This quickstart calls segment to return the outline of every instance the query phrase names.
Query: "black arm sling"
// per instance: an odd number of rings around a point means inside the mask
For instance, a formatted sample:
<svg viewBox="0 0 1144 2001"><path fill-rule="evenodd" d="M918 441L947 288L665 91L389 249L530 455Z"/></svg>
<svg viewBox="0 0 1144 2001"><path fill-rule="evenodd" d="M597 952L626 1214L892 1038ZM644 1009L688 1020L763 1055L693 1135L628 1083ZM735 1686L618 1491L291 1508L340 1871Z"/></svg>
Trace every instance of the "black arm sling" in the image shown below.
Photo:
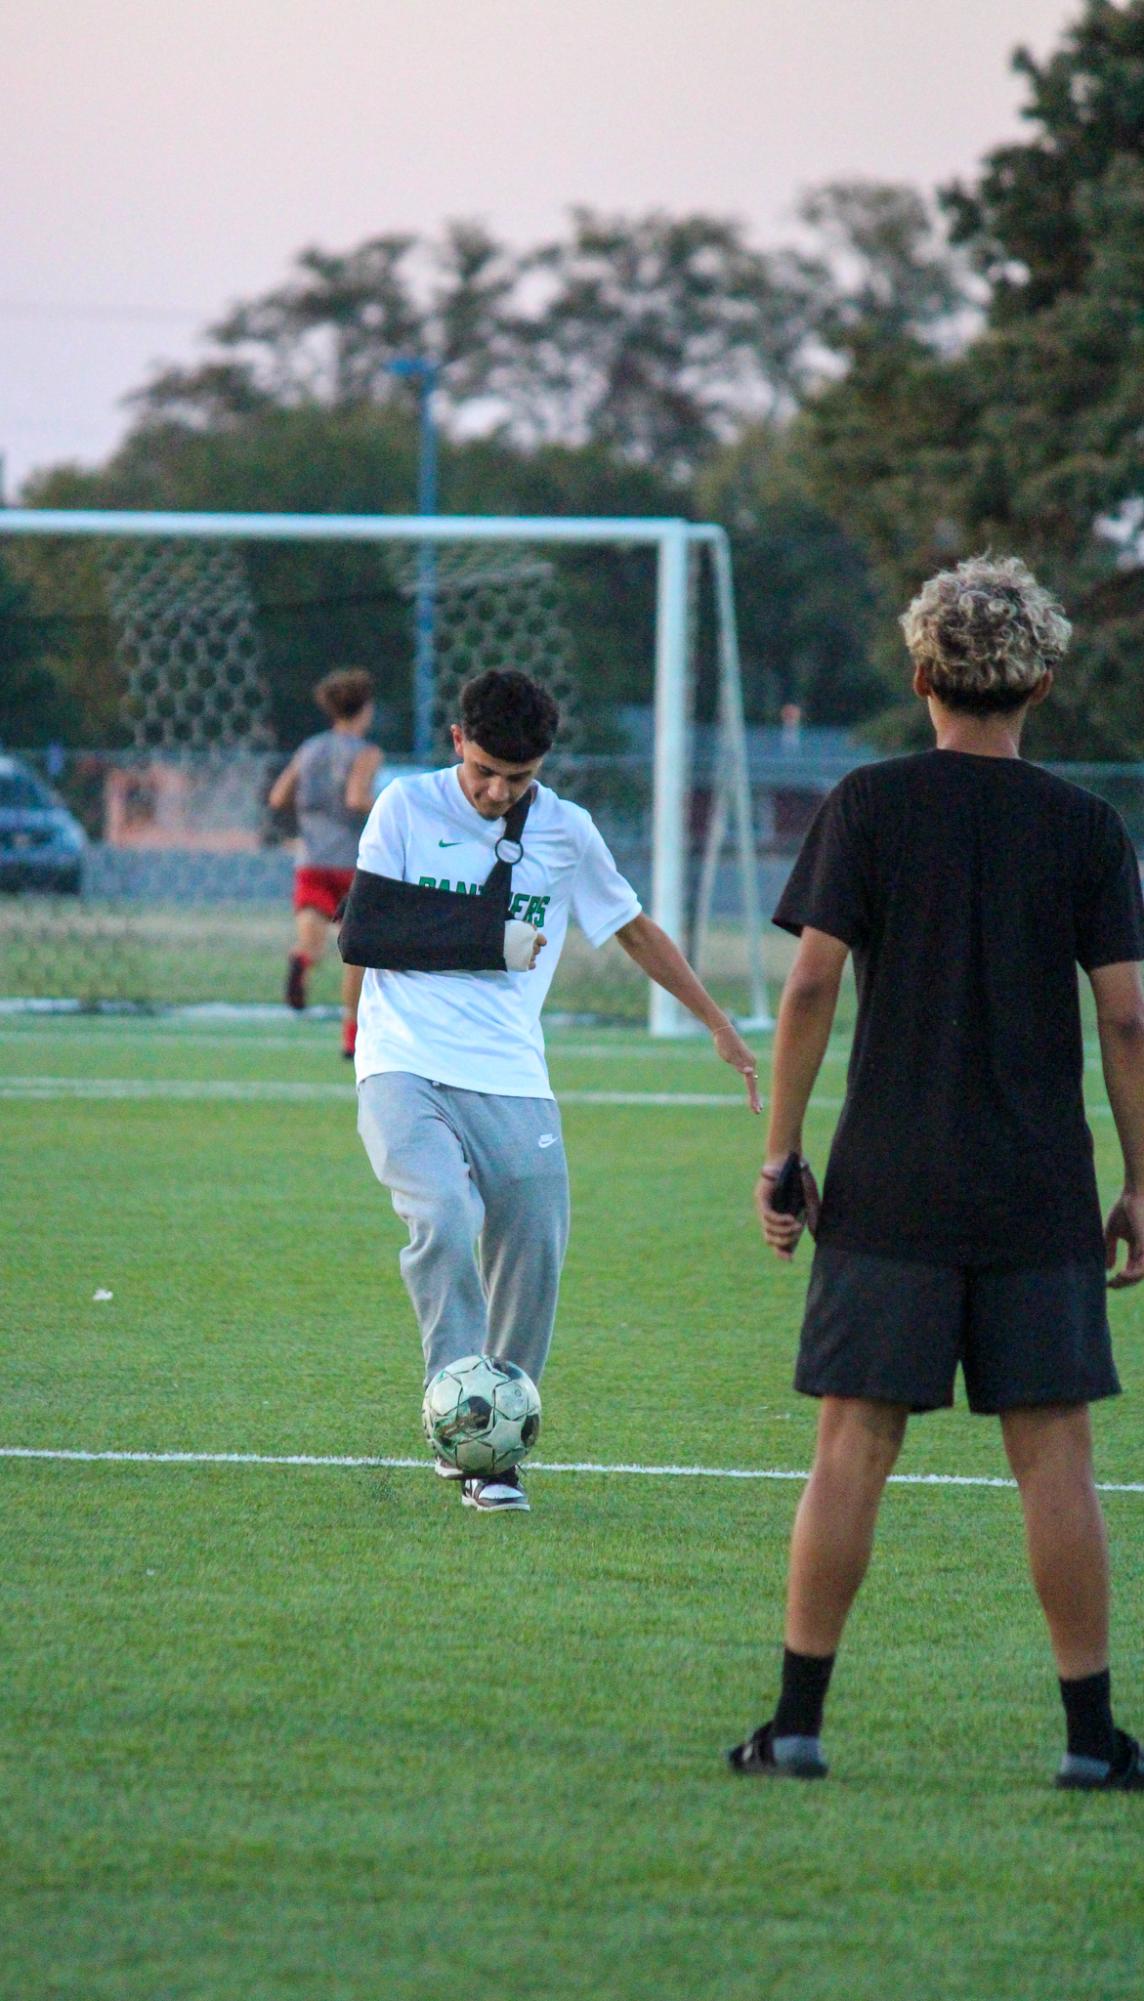
<svg viewBox="0 0 1144 2001"><path fill-rule="evenodd" d="M357 868L347 897L338 936L339 951L345 964L376 969L435 972L505 970L504 931L509 912L513 866L522 858L521 836L536 788L530 787L505 815L505 829L495 845L495 864L476 897L395 879Z"/></svg>

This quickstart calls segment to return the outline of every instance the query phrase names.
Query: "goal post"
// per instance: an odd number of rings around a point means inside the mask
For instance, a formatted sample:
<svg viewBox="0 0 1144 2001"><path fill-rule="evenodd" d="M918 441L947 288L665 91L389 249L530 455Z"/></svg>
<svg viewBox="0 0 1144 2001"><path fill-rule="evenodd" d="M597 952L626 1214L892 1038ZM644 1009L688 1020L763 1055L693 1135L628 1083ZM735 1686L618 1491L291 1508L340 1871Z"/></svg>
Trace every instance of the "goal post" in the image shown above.
<svg viewBox="0 0 1144 2001"><path fill-rule="evenodd" d="M651 915L673 939L684 945L687 931L689 827L689 746L693 689L691 586L695 564L707 560L711 567L719 687L718 748L694 936L705 934L714 871L729 823L734 833L750 1001L747 1027L770 1027L759 921L755 849L729 543L718 524L695 524L679 518L338 515L27 509L0 509L0 548L27 538L73 538L95 543L246 545L275 544L406 545L413 552L441 549L595 546L616 549L647 547L655 558L654 758L651 821ZM649 1031L660 1038L689 1031L690 1018L674 998L653 984L649 1004Z"/></svg>

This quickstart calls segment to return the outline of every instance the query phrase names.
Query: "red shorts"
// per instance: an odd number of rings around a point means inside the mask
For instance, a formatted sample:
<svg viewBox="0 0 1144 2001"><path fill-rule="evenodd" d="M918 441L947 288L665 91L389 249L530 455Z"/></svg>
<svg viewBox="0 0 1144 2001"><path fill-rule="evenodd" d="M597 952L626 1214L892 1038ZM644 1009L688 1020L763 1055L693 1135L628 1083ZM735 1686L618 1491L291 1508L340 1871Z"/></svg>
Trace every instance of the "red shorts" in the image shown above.
<svg viewBox="0 0 1144 2001"><path fill-rule="evenodd" d="M293 908L297 911L304 909L314 909L331 922L335 919L340 905L349 890L354 874L353 869L310 867L298 867L294 875Z"/></svg>

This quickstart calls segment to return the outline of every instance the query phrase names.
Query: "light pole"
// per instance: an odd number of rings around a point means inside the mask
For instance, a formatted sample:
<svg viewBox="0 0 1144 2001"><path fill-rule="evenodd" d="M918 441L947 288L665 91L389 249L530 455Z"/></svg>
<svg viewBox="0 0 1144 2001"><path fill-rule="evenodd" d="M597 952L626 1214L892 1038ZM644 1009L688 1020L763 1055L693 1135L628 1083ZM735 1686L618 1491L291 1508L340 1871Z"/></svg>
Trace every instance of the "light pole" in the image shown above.
<svg viewBox="0 0 1144 2001"><path fill-rule="evenodd" d="M419 545L415 607L415 657L413 703L413 755L418 762L430 762L433 750L433 721L435 672L436 553L433 545L427 542ZM437 363L421 357L397 357L386 365L390 373L415 381L418 387L419 420L418 486L417 513L430 516L437 512L438 476L437 438L433 400L439 371Z"/></svg>

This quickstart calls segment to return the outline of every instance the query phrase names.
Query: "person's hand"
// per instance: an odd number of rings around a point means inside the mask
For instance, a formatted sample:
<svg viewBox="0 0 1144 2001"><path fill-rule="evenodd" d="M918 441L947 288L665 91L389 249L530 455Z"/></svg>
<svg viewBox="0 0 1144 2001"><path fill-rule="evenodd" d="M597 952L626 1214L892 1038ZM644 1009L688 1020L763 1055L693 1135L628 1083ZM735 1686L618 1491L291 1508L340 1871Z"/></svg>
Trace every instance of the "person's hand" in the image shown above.
<svg viewBox="0 0 1144 2001"><path fill-rule="evenodd" d="M754 1054L729 1021L725 1020L711 1032L715 1049L720 1058L738 1071L744 1079L750 1110L757 1115L761 1109L758 1088L758 1071L757 1062Z"/></svg>
<svg viewBox="0 0 1144 2001"><path fill-rule="evenodd" d="M764 1162L755 1187L755 1206L765 1240L769 1246L782 1261L790 1261L805 1228L809 1228L812 1238L817 1232L820 1209L820 1197L812 1169L803 1161L801 1175L805 1211L803 1215L797 1216L777 1211L771 1205L771 1197L785 1161L784 1157Z"/></svg>
<svg viewBox="0 0 1144 2001"><path fill-rule="evenodd" d="M529 971L534 968L540 951L548 943L545 935L532 925L520 919L509 919L505 926L504 956L507 971Z"/></svg>
<svg viewBox="0 0 1144 2001"><path fill-rule="evenodd" d="M1106 1268L1111 1275L1108 1280L1109 1288L1120 1289L1144 1281L1144 1196L1124 1191L1109 1213L1105 1228L1105 1246ZM1127 1257L1125 1265L1119 1272L1115 1271L1118 1243L1122 1239L1127 1245Z"/></svg>

